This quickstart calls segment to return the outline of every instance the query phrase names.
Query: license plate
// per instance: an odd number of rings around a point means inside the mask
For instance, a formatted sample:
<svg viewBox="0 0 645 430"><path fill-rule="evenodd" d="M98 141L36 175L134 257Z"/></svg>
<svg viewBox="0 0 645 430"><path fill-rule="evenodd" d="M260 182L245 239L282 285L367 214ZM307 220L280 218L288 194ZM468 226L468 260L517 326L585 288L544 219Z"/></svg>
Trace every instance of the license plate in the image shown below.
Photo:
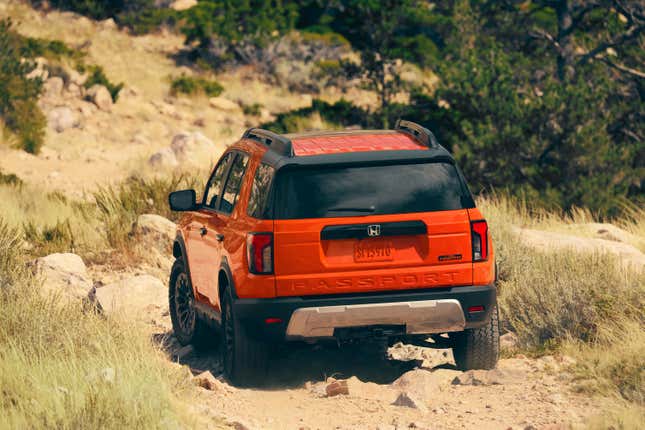
<svg viewBox="0 0 645 430"><path fill-rule="evenodd" d="M393 260L393 256L394 252L392 242L388 241L366 241L357 242L354 246L354 262L370 262L389 261Z"/></svg>

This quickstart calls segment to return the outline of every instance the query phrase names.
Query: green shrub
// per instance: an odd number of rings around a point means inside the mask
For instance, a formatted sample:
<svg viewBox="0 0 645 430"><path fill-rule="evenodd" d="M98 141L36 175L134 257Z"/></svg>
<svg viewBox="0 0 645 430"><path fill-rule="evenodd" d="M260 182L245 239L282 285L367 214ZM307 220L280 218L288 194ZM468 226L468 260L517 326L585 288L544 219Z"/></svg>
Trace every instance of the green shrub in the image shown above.
<svg viewBox="0 0 645 430"><path fill-rule="evenodd" d="M6 127L18 137L20 147L31 153L38 153L44 141L44 129L46 125L46 118L36 103L42 88L42 81L38 79L27 79L27 74L33 70L35 66L32 62L22 60L21 49L23 45L23 39L11 30L12 24L10 19L0 20L0 114Z"/></svg>
<svg viewBox="0 0 645 430"><path fill-rule="evenodd" d="M314 113L319 114L322 120L328 123L334 124L341 128L349 126L358 125L365 126L373 122L374 118L365 110L343 99L333 104L317 99L313 99L311 107L303 108L279 114L274 121L268 123L262 124L262 127L278 133L288 133L302 131L293 126L301 123L298 119L310 117Z"/></svg>
<svg viewBox="0 0 645 430"><path fill-rule="evenodd" d="M69 58L77 61L81 61L85 55L82 51L76 50L70 47L62 41L37 38L24 37L20 51L22 56L26 58L44 57L50 60L60 60L63 58Z"/></svg>
<svg viewBox="0 0 645 430"><path fill-rule="evenodd" d="M221 84L214 80L211 80L200 77L192 77L184 75L172 80L171 85L171 94L175 95L180 94L193 95L204 94L210 97L215 97L220 95L224 89Z"/></svg>
<svg viewBox="0 0 645 430"><path fill-rule="evenodd" d="M72 11L89 17L94 19L101 20L109 18L116 18L120 13L133 12L148 9L154 7L154 0L48 0L49 5L60 9ZM36 0L32 3L39 5L44 2L41 0Z"/></svg>
<svg viewBox="0 0 645 430"><path fill-rule="evenodd" d="M242 109L244 114L247 115L254 116L258 116L261 114L261 110L263 106L262 104L258 103L254 103L249 105L245 104L242 104Z"/></svg>
<svg viewBox="0 0 645 430"><path fill-rule="evenodd" d="M119 93L124 86L124 83L114 84L108 79L102 67L97 65L84 65L80 64L78 68L81 73L89 72L89 76L84 85L85 88L89 88L96 84L105 86L108 90L114 102L118 100Z"/></svg>
<svg viewBox="0 0 645 430"><path fill-rule="evenodd" d="M133 34L139 35L157 31L161 26L174 27L178 25L182 15L182 13L169 8L159 8L151 7L136 11L130 11L119 14L116 21L121 25L129 28Z"/></svg>

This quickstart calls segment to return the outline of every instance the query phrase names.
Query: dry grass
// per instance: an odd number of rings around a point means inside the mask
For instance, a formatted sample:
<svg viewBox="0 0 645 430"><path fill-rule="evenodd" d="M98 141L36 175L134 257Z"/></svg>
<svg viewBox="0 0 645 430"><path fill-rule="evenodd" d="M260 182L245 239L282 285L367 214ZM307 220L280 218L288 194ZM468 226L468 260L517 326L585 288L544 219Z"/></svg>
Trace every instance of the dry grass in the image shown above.
<svg viewBox="0 0 645 430"><path fill-rule="evenodd" d="M564 353L574 357L578 363L571 368L575 375L575 387L582 392L602 397L603 409L587 424L589 428L642 429L645 416L645 274L622 266L616 257L599 253L583 253L574 249L539 252L522 244L512 229L514 225L589 237L589 233L578 226L595 224L597 220L586 210L577 210L568 216L542 210L535 210L513 200L498 196L481 200L480 204L490 224L500 270L500 307L505 328L515 331L525 352L539 354L546 350ZM645 222L645 211L633 207L624 218L614 222L642 241L642 226Z"/></svg>
<svg viewBox="0 0 645 430"><path fill-rule="evenodd" d="M185 370L169 364L147 336L145 330L139 329L130 321L104 318L94 312L85 310L79 304L63 303L55 297L43 297L39 292L39 283L30 276L21 260L19 232L0 221L0 387L0 428L59 428L64 429L87 428L189 428L199 426L196 419L191 417L185 404L178 398L191 399L192 388Z"/></svg>

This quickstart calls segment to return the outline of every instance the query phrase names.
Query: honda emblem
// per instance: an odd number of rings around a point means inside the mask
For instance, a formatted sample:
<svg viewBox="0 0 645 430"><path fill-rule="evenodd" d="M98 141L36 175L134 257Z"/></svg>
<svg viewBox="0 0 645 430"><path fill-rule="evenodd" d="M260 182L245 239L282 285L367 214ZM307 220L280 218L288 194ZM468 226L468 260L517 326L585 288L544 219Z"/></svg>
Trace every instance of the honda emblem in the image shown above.
<svg viewBox="0 0 645 430"><path fill-rule="evenodd" d="M367 228L367 230L368 236L372 237L376 237L381 235L381 225L369 225Z"/></svg>

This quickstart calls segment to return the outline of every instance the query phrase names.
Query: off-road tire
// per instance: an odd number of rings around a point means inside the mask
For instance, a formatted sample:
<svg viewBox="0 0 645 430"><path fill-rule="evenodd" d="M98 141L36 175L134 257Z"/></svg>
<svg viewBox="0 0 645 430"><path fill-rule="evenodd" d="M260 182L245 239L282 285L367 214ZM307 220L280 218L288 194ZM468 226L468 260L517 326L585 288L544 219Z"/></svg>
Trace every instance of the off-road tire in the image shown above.
<svg viewBox="0 0 645 430"><path fill-rule="evenodd" d="M173 263L169 283L169 311L175 336L181 345L186 345L191 344L195 349L202 350L206 350L211 348L217 344L215 331L210 329L206 323L197 316L194 307L195 300L191 283L183 262L180 258Z"/></svg>
<svg viewBox="0 0 645 430"><path fill-rule="evenodd" d="M269 345L265 342L249 337L236 317L232 305L233 300L230 288L226 288L223 295L222 304L222 343L221 350L224 375L232 384L239 386L248 386L259 385L265 380L267 373Z"/></svg>
<svg viewBox="0 0 645 430"><path fill-rule="evenodd" d="M462 332L456 333L451 336L453 341L453 353L456 364L459 369L463 371L477 369L493 369L497 364L499 353L499 319L497 305L491 310L491 318L487 324L479 328L471 329L467 329Z"/></svg>

